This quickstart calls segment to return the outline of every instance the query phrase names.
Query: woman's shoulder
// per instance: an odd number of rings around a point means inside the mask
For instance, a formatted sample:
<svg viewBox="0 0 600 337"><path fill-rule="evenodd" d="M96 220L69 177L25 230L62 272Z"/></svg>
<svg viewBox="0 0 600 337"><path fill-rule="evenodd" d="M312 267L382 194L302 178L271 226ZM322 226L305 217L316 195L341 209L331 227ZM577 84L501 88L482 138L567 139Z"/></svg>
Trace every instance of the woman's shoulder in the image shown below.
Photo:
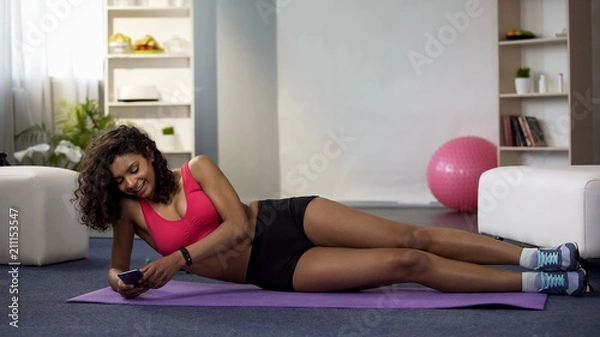
<svg viewBox="0 0 600 337"><path fill-rule="evenodd" d="M139 199L134 198L130 197L125 197L121 199L120 204L123 207L130 208L139 204Z"/></svg>
<svg viewBox="0 0 600 337"><path fill-rule="evenodd" d="M210 165L214 165L214 163L210 157L206 155L197 155L189 161L188 162L188 166L192 171L192 168L199 168L203 166Z"/></svg>
<svg viewBox="0 0 600 337"><path fill-rule="evenodd" d="M216 167L216 165L213 160L209 157L205 155L198 155L190 160L187 164L189 170L196 179L197 181L198 176L202 175L202 172L212 169Z"/></svg>
<svg viewBox="0 0 600 337"><path fill-rule="evenodd" d="M120 203L121 211L121 217L125 217L129 219L135 219L136 211L140 210L140 204L139 206L140 201L137 199L125 197L121 199Z"/></svg>
<svg viewBox="0 0 600 337"><path fill-rule="evenodd" d="M216 164L209 156L203 155L198 155L190 160L188 163L189 172L195 181L202 186L209 181L212 181L218 177L223 174L220 171L220 170Z"/></svg>

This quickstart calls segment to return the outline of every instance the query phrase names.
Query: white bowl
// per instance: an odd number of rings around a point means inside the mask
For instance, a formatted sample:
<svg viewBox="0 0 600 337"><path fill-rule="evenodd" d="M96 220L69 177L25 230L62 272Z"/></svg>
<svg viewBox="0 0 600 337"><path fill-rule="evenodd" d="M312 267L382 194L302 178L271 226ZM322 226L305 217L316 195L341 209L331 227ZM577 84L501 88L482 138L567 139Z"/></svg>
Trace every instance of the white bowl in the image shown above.
<svg viewBox="0 0 600 337"><path fill-rule="evenodd" d="M125 41L112 41L114 42L109 42L109 49L111 54L124 54L131 53L132 49L131 44Z"/></svg>
<svg viewBox="0 0 600 337"><path fill-rule="evenodd" d="M155 85L123 85L118 88L117 100L124 102L149 101L156 101L160 100L160 93Z"/></svg>
<svg viewBox="0 0 600 337"><path fill-rule="evenodd" d="M112 0L112 5L115 6L135 6L137 5L137 1L135 0Z"/></svg>

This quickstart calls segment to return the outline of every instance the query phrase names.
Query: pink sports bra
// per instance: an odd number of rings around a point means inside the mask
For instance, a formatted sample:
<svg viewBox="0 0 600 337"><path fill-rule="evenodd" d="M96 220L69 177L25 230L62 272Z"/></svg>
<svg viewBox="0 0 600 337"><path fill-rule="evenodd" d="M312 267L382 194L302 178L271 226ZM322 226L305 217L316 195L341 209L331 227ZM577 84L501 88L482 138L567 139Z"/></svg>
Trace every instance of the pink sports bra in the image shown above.
<svg viewBox="0 0 600 337"><path fill-rule="evenodd" d="M156 245L157 250L161 255L165 256L177 251L180 247L184 247L196 242L205 237L216 229L223 222L213 204L201 187L195 180L192 175L186 162L181 169L184 190L187 206L186 212L183 218L179 220L168 220L159 215L146 200L140 198L140 206L150 233Z"/></svg>

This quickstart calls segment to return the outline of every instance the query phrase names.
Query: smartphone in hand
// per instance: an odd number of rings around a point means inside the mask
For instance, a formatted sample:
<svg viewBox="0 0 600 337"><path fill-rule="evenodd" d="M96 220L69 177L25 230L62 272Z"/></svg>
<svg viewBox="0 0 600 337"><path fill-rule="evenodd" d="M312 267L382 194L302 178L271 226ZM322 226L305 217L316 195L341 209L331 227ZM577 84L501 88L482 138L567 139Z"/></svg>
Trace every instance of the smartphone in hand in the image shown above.
<svg viewBox="0 0 600 337"><path fill-rule="evenodd" d="M139 280L143 275L144 274L137 269L133 269L135 270L131 270L119 273L118 276L124 283L137 285L139 281Z"/></svg>

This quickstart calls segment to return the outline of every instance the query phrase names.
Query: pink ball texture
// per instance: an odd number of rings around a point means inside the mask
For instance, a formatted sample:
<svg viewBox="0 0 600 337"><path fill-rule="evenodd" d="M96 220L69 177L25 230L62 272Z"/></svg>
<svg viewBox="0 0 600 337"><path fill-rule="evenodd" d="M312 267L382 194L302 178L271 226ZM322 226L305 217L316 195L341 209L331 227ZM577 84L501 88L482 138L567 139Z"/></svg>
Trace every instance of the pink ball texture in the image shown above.
<svg viewBox="0 0 600 337"><path fill-rule="evenodd" d="M477 209L478 185L481 174L487 170L497 167L497 148L493 143L483 138L475 136L466 136L453 139L442 145L433 155L428 165L427 172L427 181L431 191L438 201L447 207L461 211L471 211Z"/></svg>

